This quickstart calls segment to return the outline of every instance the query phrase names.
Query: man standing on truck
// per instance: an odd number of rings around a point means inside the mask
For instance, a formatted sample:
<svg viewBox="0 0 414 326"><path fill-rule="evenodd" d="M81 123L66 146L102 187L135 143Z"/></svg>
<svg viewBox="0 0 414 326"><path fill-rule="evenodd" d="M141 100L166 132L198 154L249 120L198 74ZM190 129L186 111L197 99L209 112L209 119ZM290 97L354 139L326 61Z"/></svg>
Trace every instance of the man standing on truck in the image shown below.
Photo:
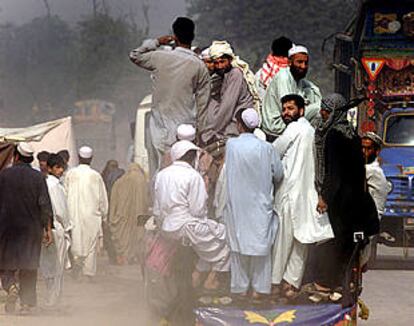
<svg viewBox="0 0 414 326"><path fill-rule="evenodd" d="M378 156L381 150L382 144L382 138L373 132L368 132L363 135L361 140L366 172L366 179L368 190L374 200L380 220L384 212L385 204L387 197L387 195L390 189L383 171L378 161ZM371 251L375 251L377 239L377 237L370 237L370 244L366 246L366 247L362 253L362 266L366 263L371 255ZM375 253L372 258L375 259Z"/></svg>
<svg viewBox="0 0 414 326"><path fill-rule="evenodd" d="M256 86L261 100L263 100L266 90L273 78L281 69L288 67L289 60L288 59L288 52L292 46L292 41L283 36L276 39L272 42L271 49L271 53L267 57L264 63L255 76L256 80Z"/></svg>
<svg viewBox="0 0 414 326"><path fill-rule="evenodd" d="M289 69L281 69L272 80L267 88L263 103L262 112L262 129L266 135L267 141L273 141L283 132L286 127L281 115L282 110L281 99L284 96L290 94L297 94L301 96L305 99L305 118L311 122L317 117L320 108L321 94L319 88L309 80L305 79L308 71L309 61L309 57L308 50L303 46L298 46L294 45L288 52L289 58Z"/></svg>
<svg viewBox="0 0 414 326"><path fill-rule="evenodd" d="M386 178L382 169L378 161L378 156L381 150L382 144L382 139L378 135L373 132L366 132L362 137L362 149L365 161L366 175L368 190L373 198L377 208L379 219L382 217L389 188Z"/></svg>
<svg viewBox="0 0 414 326"><path fill-rule="evenodd" d="M313 157L314 131L308 120L304 118L305 110L305 103L303 98L296 94L289 94L281 98L282 106L282 119L287 126L281 136L277 138L273 145L281 157L284 171L284 179L275 196L275 207L280 219L279 229L273 250L273 263L272 282L276 293L278 289L287 299L293 299L297 294L301 286L307 259L309 244L328 239L333 237L333 233L326 215L320 216L316 209L318 198L314 185L315 175L315 166Z"/></svg>
<svg viewBox="0 0 414 326"><path fill-rule="evenodd" d="M231 292L242 296L246 296L251 286L253 299L258 299L261 294L269 294L271 290L271 250L277 230L278 218L273 209L274 199L274 188L281 183L283 176L283 167L278 154L269 143L257 138L253 133L259 122L259 116L256 110L249 108L240 110L236 113L237 127L241 135L229 140L226 150L226 165L225 169L227 201L224 213L224 219L227 229L227 235L231 251Z"/></svg>
<svg viewBox="0 0 414 326"><path fill-rule="evenodd" d="M131 61L142 68L151 71L153 75L153 93L152 108L149 126L153 152L150 161L151 177L159 167L163 156L176 140L176 128L183 123L195 124L197 113L206 107L209 99L210 91L210 77L208 71L203 62L191 49L191 44L194 38L194 31L195 27L193 21L185 17L178 17L172 25L174 35L167 35L151 40L146 40L141 46L130 53ZM160 46L175 44L176 48L170 51L160 49Z"/></svg>
<svg viewBox="0 0 414 326"><path fill-rule="evenodd" d="M349 106L342 95L334 93L327 96L322 100L321 110L323 122L318 126L315 136L315 143L317 158L320 163L316 170L316 187L319 195L317 209L321 213L327 212L331 223L335 238L318 245L315 249L314 256L315 289L322 292L327 292L340 286L349 287L349 276L351 271L347 266L354 266L350 261L355 246L354 237L354 232L362 232L365 238L378 233L379 225L374 202L366 188L366 179L363 154L361 147L361 140L347 119L347 110Z"/></svg>

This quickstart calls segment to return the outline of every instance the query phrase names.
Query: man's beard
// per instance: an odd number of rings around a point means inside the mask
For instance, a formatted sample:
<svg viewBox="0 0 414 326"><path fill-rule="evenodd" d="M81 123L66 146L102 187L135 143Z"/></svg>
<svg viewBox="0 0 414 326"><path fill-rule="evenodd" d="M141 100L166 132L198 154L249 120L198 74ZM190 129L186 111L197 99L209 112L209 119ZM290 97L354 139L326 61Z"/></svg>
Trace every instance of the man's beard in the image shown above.
<svg viewBox="0 0 414 326"><path fill-rule="evenodd" d="M231 72L229 71L233 68L230 66L229 67L221 69L215 69L215 71L219 76L224 77L225 74L229 72Z"/></svg>
<svg viewBox="0 0 414 326"><path fill-rule="evenodd" d="M305 78L307 74L307 70L300 70L293 66L291 66L290 70L293 77L297 80L299 80Z"/></svg>
<svg viewBox="0 0 414 326"><path fill-rule="evenodd" d="M370 164L374 162L377 157L375 154L372 154L370 155L366 157L365 156L366 162L366 164Z"/></svg>
<svg viewBox="0 0 414 326"><path fill-rule="evenodd" d="M283 122L287 125L291 123L292 122L296 121L301 117L298 115L294 116L289 116L283 117L282 115L282 118Z"/></svg>

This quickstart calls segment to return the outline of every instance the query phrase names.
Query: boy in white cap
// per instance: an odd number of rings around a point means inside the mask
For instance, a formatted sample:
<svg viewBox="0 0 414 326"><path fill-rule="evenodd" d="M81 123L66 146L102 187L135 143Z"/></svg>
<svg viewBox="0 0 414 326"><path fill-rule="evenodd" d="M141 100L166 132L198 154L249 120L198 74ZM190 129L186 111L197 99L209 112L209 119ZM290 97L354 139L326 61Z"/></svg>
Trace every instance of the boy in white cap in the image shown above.
<svg viewBox="0 0 414 326"><path fill-rule="evenodd" d="M172 164L159 172L156 177L154 192L154 200L153 213L164 235L169 238L191 244L199 259L193 275L193 285L197 286L202 272L210 272L204 285L207 289L214 289L218 288L217 272L224 272L229 270L229 249L226 243L224 225L207 217L207 192L201 175L194 169L197 153L200 149L189 140L182 140L175 143L171 149Z"/></svg>
<svg viewBox="0 0 414 326"><path fill-rule="evenodd" d="M28 313L36 304L36 286L42 240L44 236L44 245L48 246L52 243L51 225L53 218L52 208L45 179L40 172L33 169L30 164L33 160L34 151L30 144L20 142L15 153L13 166L0 172L0 257L1 283L7 294L5 309L8 314L14 312L17 299L20 296L21 312Z"/></svg>
<svg viewBox="0 0 414 326"><path fill-rule="evenodd" d="M74 277L78 276L78 273L82 271L83 275L91 277L95 276L96 272L96 263L99 238L102 234L102 221L106 220L108 212L108 202L107 195L103 179L99 173L90 167L93 156L93 149L87 146L83 146L78 150L79 158L79 165L73 169L69 170L65 178L65 185L67 192L69 217L73 225L72 234L72 244L71 251L74 258Z"/></svg>
<svg viewBox="0 0 414 326"><path fill-rule="evenodd" d="M281 69L272 80L267 88L262 107L262 123L261 127L267 136L267 140L272 142L282 133L286 126L281 116L282 109L281 102L282 97L289 94L297 94L302 96L305 100L306 109L305 112L305 118L312 122L319 114L320 105L322 97L319 88L309 80L305 79L308 71L309 59L309 54L307 49L303 46L297 45L293 45L288 52L289 60L289 68Z"/></svg>
<svg viewBox="0 0 414 326"><path fill-rule="evenodd" d="M283 168L279 156L270 144L257 138L252 132L259 126L259 117L256 110L249 108L240 110L236 113L237 125L240 136L231 139L227 142L225 171L227 200L224 212L224 217L231 253L231 293L246 296L251 287L253 291L252 296L256 299L262 294L269 294L271 290L271 248L273 244L277 228L277 217L273 210L273 199L274 185L280 183L283 177Z"/></svg>

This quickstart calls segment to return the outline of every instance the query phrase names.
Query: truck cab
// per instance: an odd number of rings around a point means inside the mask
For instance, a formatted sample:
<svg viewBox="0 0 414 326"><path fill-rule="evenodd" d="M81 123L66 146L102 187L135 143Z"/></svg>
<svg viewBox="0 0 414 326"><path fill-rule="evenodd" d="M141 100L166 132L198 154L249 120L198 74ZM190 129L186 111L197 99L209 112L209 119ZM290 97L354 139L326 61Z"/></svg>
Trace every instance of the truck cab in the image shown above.
<svg viewBox="0 0 414 326"><path fill-rule="evenodd" d="M379 159L390 187L385 210L381 223L381 230L390 233L395 241L386 244L403 247L404 256L407 257L409 247L414 245L414 226L414 49L414 2L409 0L396 0L392 1L378 0L361 0L357 12L345 30L335 35L334 59L332 65L335 71L335 90L348 98L361 97L368 99L357 107L356 125L359 135L371 130L382 137L384 145Z"/></svg>

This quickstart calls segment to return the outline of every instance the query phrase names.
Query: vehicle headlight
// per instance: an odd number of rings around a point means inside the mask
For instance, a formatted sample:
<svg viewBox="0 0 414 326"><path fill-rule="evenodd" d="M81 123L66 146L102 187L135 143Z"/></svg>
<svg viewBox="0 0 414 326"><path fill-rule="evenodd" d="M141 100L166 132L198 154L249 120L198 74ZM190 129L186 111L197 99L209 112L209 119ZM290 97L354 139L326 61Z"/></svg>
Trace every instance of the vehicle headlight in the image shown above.
<svg viewBox="0 0 414 326"><path fill-rule="evenodd" d="M392 192L394 189L394 184L391 182L393 181L387 180L387 186L388 194L392 193Z"/></svg>

